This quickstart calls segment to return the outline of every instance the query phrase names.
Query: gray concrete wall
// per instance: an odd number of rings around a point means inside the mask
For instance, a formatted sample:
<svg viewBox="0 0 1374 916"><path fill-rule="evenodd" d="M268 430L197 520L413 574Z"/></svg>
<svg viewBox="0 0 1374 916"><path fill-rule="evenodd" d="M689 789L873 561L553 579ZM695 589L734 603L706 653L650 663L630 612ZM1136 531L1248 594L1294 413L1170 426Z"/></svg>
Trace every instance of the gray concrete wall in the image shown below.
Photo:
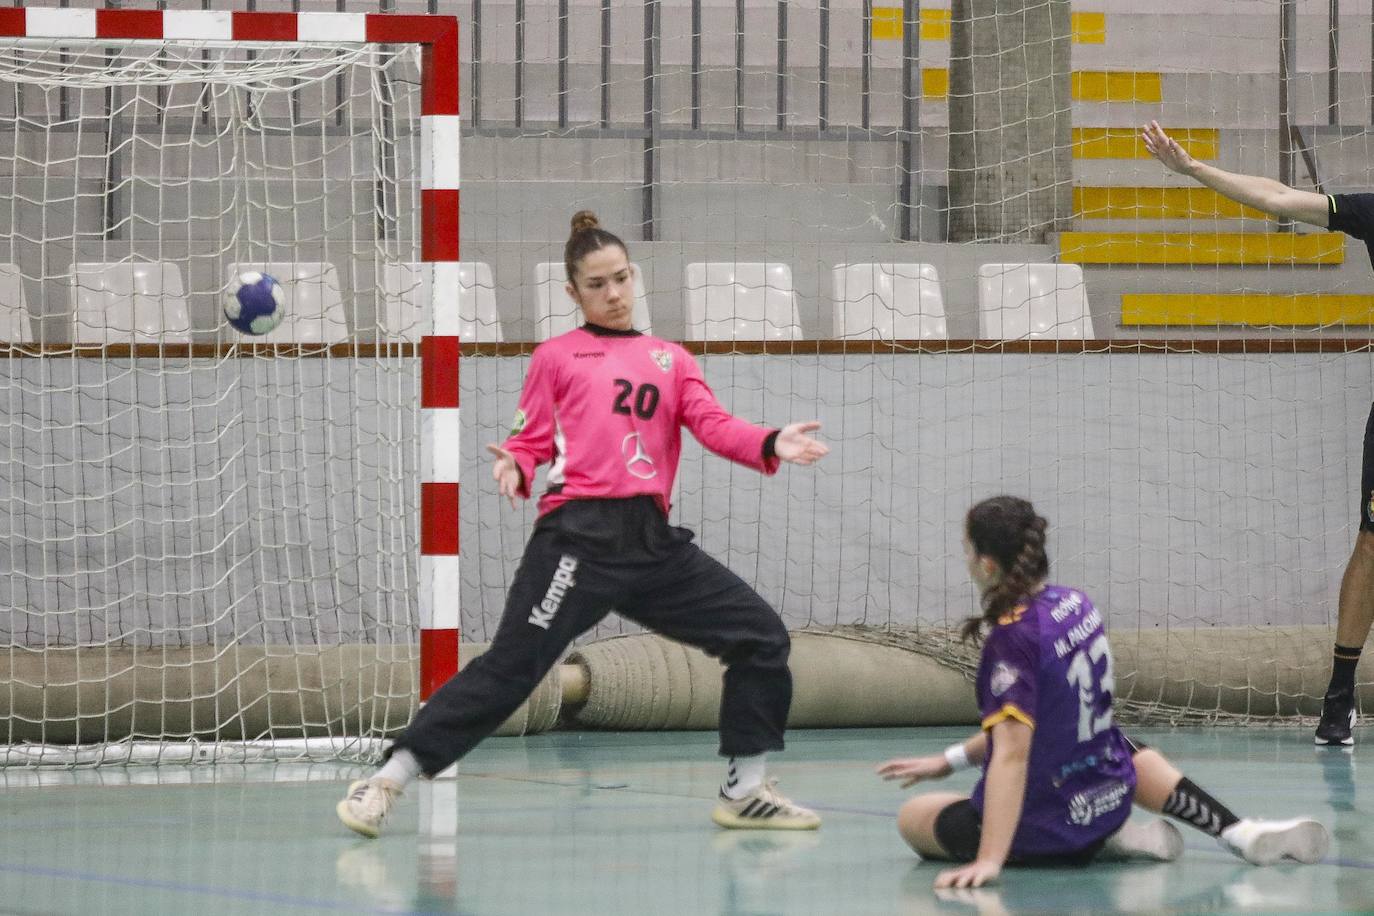
<svg viewBox="0 0 1374 916"><path fill-rule="evenodd" d="M1087 587L1117 628L1324 623L1333 620L1339 576L1358 522L1359 443L1370 401L1371 357L1356 354L1312 356L1039 356L703 357L705 373L723 402L739 415L771 424L819 416L834 450L816 469L787 468L770 480L727 464L690 444L684 454L675 518L697 531L701 542L781 608L789 624L952 622L974 607L959 543L962 514L975 499L1005 491L1030 496L1050 519L1055 578ZM482 445L499 436L517 401L520 368L501 359L465 362L465 441L464 584L464 621L480 638L491 633L533 512L513 512L489 491Z"/></svg>
<svg viewBox="0 0 1374 916"><path fill-rule="evenodd" d="M689 442L682 461L674 518L781 609L789 624L953 622L973 607L959 544L961 515L974 500L1002 491L1027 495L1049 516L1055 578L1087 588L1118 628L1324 624L1333 618L1339 575L1357 524L1360 441L1374 380L1370 354L1207 356L905 354L804 357L703 356L705 375L724 404L738 415L770 425L818 416L834 452L816 469L785 468L773 479L728 464ZM416 624L415 364L354 360L144 362L16 359L0 363L0 640L23 644L405 642ZM517 402L527 358L467 358L463 364L462 624L467 638L490 639L534 515L530 505L513 511L491 490L484 444L502 437Z"/></svg>

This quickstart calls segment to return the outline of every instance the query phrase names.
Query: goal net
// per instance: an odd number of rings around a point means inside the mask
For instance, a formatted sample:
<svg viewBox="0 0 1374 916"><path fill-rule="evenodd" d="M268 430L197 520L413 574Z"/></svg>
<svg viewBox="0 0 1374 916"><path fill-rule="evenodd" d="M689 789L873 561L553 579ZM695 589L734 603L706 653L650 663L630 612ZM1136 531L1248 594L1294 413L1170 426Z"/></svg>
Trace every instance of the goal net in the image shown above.
<svg viewBox="0 0 1374 916"><path fill-rule="evenodd" d="M470 13L475 42L465 78L464 259L489 265L508 350L467 361L469 480L482 479L481 443L500 435L514 408L528 344L572 325L571 304L550 284L573 211L590 207L627 240L643 289L640 319L664 338L689 341L717 394L737 414L771 424L818 416L833 450L826 462L765 480L688 446L673 517L777 607L791 628L852 626L951 660L950 630L976 609L960 546L963 514L977 499L1003 492L1028 496L1050 520L1054 577L1085 589L1104 611L1118 656L1118 691L1153 719L1244 717L1271 722L1316 712L1328 672L1339 579L1358 526L1360 441L1371 397L1368 335L1374 286L1364 245L1309 227L1283 226L1229 203L1149 159L1136 135L1155 118L1201 160L1317 190L1360 190L1369 186L1368 98L1358 86L1368 63L1347 52L1334 70L1343 102L1334 120L1324 54L1333 26L1306 4L1291 42L1281 14L1294 4L1192 4L1163 13L1111 2L1086 12L1065 2L739 3L481 5ZM464 511L463 631L480 640L494 631L534 510L513 513L484 492ZM1294 67L1279 73L1279 51L1294 42ZM1345 48L1368 22L1346 19Z"/></svg>
<svg viewBox="0 0 1374 916"><path fill-rule="evenodd" d="M1373 287L1364 246L1325 232L1275 224L1163 171L1135 140L1137 124L1156 118L1199 159L1327 192L1370 186L1361 62L1320 67L1306 51L1279 70L1277 49L1340 36L1321 16L1231 2L1163 13L1070 11L1067 1L918 3L528 3L462 4L463 262L457 264L457 221L426 216L437 159L426 154L426 52L401 37L359 39L387 16L0 9L0 58L0 341L0 721L8 762L157 760L291 754L368 757L408 719L455 633L435 625L436 604L460 609L464 645L492 638L536 509L510 510L490 488L484 445L506 435L534 345L578 323L561 271L569 216L587 207L627 241L637 274L640 326L689 346L728 409L768 425L819 417L833 452L821 465L764 479L687 445L672 518L765 596L791 627L847 631L967 670L971 657L949 635L976 608L959 541L969 505L1001 491L1028 496L1050 520L1054 577L1084 589L1103 610L1117 655L1117 692L1142 718L1283 721L1315 713L1327 670L1340 574L1358 526L1360 439L1370 402ZM221 303L239 269L273 273L288 294L284 326L255 343L226 324ZM155 40L130 39L132 17L192 17ZM460 335L465 357L460 390L453 372L425 370L425 348L454 357ZM536 704L542 724L558 717L558 696ZM628 632L611 617L589 639ZM453 525L459 478L473 482Z"/></svg>
<svg viewBox="0 0 1374 916"><path fill-rule="evenodd" d="M312 42L290 16L292 41L21 38L0 40L0 154L6 191L0 218L0 621L0 763L76 763L278 756L374 757L380 737L401 727L416 708L419 619L420 374L414 346L431 327L421 228L422 53L420 44L363 42L363 16L327 19ZM266 337L248 338L226 323L222 302L247 270L274 275L285 291L285 321ZM41 34L51 12L63 35L112 31L93 11L28 11L28 35ZM244 31L230 14L192 14L186 34ZM146 18L159 12L114 19L116 33L148 34Z"/></svg>

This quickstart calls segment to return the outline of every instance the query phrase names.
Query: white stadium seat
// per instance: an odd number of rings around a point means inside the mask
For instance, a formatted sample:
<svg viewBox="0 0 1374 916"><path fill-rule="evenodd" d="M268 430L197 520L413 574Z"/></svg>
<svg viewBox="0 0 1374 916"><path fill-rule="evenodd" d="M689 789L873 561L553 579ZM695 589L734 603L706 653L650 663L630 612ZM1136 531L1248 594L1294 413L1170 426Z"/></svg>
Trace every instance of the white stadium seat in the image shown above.
<svg viewBox="0 0 1374 916"><path fill-rule="evenodd" d="M980 337L988 339L1018 340L1023 339L1092 339L1094 334L1082 268L1075 264L1031 263L993 263L979 266L979 293Z"/></svg>
<svg viewBox="0 0 1374 916"><path fill-rule="evenodd" d="M537 303L536 339L542 341L567 332L581 325L584 321L580 308L568 295L566 289L567 277L564 262L541 262L536 265L535 278ZM652 333L649 307L643 283L642 273L637 264L631 263L634 297L634 328L645 333Z"/></svg>
<svg viewBox="0 0 1374 916"><path fill-rule="evenodd" d="M177 265L167 262L76 262L72 268L72 306L74 327L73 342L91 344L134 343L189 343L191 339L188 307L181 274Z"/></svg>
<svg viewBox="0 0 1374 916"><path fill-rule="evenodd" d="M226 333L244 340L275 344L312 343L334 343L347 341L348 333L341 289L336 269L332 264L323 262L243 262L229 264L226 275L226 291L235 287L238 275L248 272L259 272L272 276L281 285L284 295L284 315L281 324L268 334L254 337L243 335L226 326Z"/></svg>
<svg viewBox="0 0 1374 916"><path fill-rule="evenodd" d="M798 339L802 337L791 270L788 265L778 263L694 262L685 267L686 335L689 340L775 340Z"/></svg>
<svg viewBox="0 0 1374 916"><path fill-rule="evenodd" d="M22 274L17 266L11 263L0 263L0 341L12 343L30 343L33 339Z"/></svg>
<svg viewBox="0 0 1374 916"><path fill-rule="evenodd" d="M925 263L861 263L837 265L833 270L834 336L840 339L917 340L948 338L945 309L938 273L934 265Z"/></svg>
<svg viewBox="0 0 1374 916"><path fill-rule="evenodd" d="M430 270L427 265L415 263L390 263L383 266L380 286L382 298L379 320L384 337L417 343L424 334L420 326L420 314L429 307ZM482 262L459 262L458 269L459 338L465 342L501 342L504 338L497 310L494 281L490 265Z"/></svg>

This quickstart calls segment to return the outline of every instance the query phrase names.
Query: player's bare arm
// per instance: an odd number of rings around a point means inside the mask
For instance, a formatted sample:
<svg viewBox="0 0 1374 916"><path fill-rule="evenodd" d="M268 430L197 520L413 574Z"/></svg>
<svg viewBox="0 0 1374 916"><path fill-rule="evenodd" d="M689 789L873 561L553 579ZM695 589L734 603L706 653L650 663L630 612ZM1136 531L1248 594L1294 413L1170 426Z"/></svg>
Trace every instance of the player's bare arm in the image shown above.
<svg viewBox="0 0 1374 916"><path fill-rule="evenodd" d="M958 769L981 766L985 758L987 743L985 732L980 732L940 754L908 758L896 758L877 765L876 772L884 781L900 781L900 788L907 788L919 782L945 778ZM951 759L956 748L960 749L963 766L956 767Z"/></svg>
<svg viewBox="0 0 1374 916"><path fill-rule="evenodd" d="M977 887L996 880L1009 855L1019 821L1026 788L1032 729L1025 723L1009 718L993 726L993 754L987 773L982 835L976 860L967 864L942 871L935 879L935 887Z"/></svg>
<svg viewBox="0 0 1374 916"><path fill-rule="evenodd" d="M1141 138L1149 153L1172 171L1190 177L1229 199L1279 218L1291 219L1326 228L1328 217L1328 203L1325 195L1293 188L1266 177L1232 173L1195 159L1161 128L1156 120L1142 127Z"/></svg>

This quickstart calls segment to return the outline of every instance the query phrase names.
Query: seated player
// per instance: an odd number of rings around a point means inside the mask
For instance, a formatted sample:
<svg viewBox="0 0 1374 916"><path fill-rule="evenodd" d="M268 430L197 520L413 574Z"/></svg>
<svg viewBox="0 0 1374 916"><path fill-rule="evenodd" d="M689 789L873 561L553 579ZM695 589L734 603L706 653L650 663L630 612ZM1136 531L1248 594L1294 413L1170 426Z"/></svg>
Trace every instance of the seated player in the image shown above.
<svg viewBox="0 0 1374 916"><path fill-rule="evenodd" d="M939 755L886 761L878 774L907 786L979 764L984 770L971 798L946 792L912 797L900 810L897 829L920 856L968 863L939 873L935 887L978 887L997 878L1005 864L1085 864L1099 855L1172 862L1183 851L1181 834L1162 818L1143 825L1127 823L1132 802L1183 821L1217 838L1223 847L1252 864L1265 865L1287 860L1312 864L1324 857L1331 841L1326 828L1311 819L1272 821L1241 819L1185 777L1159 753L1129 740L1112 722L1113 664L1101 616L1087 597L1075 589L1047 584L1046 522L1025 499L1001 495L976 504L967 514L964 544L970 574L981 593L983 614L965 621L964 638L977 638L989 628L975 684L983 731Z"/></svg>

